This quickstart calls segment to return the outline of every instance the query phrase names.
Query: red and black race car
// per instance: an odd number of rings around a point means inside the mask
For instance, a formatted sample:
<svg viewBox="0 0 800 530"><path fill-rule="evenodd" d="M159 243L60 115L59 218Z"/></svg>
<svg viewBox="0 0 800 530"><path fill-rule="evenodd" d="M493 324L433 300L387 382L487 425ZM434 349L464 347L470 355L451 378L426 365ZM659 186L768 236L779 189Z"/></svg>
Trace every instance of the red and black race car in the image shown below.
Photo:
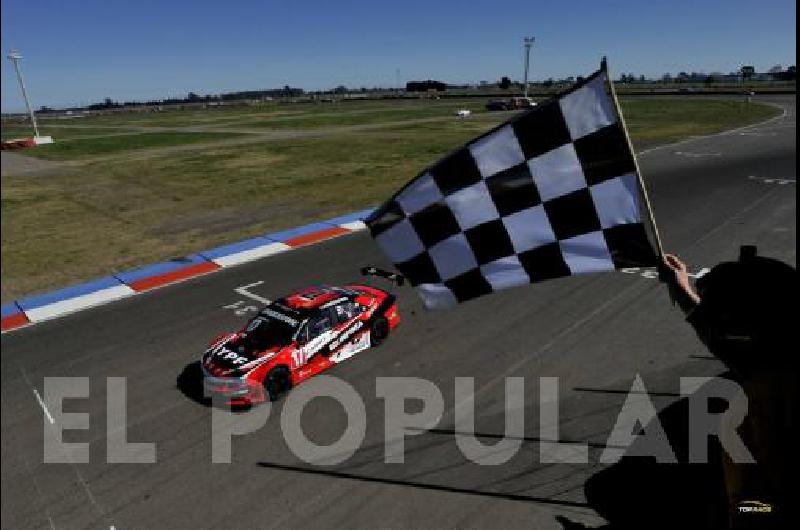
<svg viewBox="0 0 800 530"><path fill-rule="evenodd" d="M224 334L216 338L202 357L201 364L206 394L220 396L231 406L244 406L275 399L285 391L366 349L381 344L400 321L395 295L368 285L348 285L343 287L312 287L270 303L266 306L238 332ZM402 285L403 277L373 268L364 268L361 273L383 276Z"/></svg>

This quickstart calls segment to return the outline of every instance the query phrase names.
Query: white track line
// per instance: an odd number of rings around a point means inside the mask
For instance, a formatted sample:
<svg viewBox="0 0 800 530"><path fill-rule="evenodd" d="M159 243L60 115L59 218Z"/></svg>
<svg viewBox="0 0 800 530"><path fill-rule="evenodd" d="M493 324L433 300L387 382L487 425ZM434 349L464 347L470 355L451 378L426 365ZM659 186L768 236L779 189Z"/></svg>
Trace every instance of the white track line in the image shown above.
<svg viewBox="0 0 800 530"><path fill-rule="evenodd" d="M39 404L48 420L50 424L54 424L54 420L42 398L37 389L31 388Z"/></svg>
<svg viewBox="0 0 800 530"><path fill-rule="evenodd" d="M781 115L763 121L737 128L707 135L695 136L682 140L668 144L658 145L636 153L639 157L657 151L682 145L696 141L715 137L735 134L785 119L791 116L789 108L771 102L761 101L760 103L779 108L784 111Z"/></svg>
<svg viewBox="0 0 800 530"><path fill-rule="evenodd" d="M235 288L234 291L237 293L266 305L270 304L272 302L270 300L248 291L249 288L261 285L265 282L262 280L253 283Z"/></svg>

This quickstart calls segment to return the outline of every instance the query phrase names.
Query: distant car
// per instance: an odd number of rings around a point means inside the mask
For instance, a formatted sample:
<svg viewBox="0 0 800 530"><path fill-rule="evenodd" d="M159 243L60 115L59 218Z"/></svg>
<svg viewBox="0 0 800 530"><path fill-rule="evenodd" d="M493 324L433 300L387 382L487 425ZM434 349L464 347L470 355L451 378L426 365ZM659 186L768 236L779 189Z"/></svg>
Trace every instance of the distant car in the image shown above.
<svg viewBox="0 0 800 530"><path fill-rule="evenodd" d="M460 118L465 118L470 116L471 115L471 111L467 109L460 109L456 111L456 115Z"/></svg>
<svg viewBox="0 0 800 530"><path fill-rule="evenodd" d="M486 109L490 111L501 111L523 109L534 107L537 104L531 98L525 97L513 97L507 100L491 100L486 105Z"/></svg>
<svg viewBox="0 0 800 530"><path fill-rule="evenodd" d="M366 349L380 345L400 322L395 296L388 292L368 285L353 284L342 287L312 287L282 298L267 305L239 331L224 334L214 339L202 357L201 364L206 394L219 396L231 406L245 406L276 399L291 388ZM386 277L402 284L401 276L370 268L363 272Z"/></svg>
<svg viewBox="0 0 800 530"><path fill-rule="evenodd" d="M486 105L486 110L491 111L502 111L511 110L511 107L508 101L504 100L490 100Z"/></svg>
<svg viewBox="0 0 800 530"><path fill-rule="evenodd" d="M509 104L512 109L521 109L530 108L536 106L536 104L531 98L527 97L514 97L509 100Z"/></svg>

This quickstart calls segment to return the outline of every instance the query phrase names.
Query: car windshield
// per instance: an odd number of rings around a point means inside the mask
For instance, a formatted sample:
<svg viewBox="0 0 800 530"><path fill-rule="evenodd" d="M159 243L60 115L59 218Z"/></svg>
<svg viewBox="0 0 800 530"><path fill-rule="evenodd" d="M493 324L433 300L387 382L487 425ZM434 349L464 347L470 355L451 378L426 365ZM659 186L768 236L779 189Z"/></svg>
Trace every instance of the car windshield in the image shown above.
<svg viewBox="0 0 800 530"><path fill-rule="evenodd" d="M262 350L270 347L290 344L297 327L293 325L285 319L275 318L275 316L263 312L253 319L244 330L244 335L241 340L254 350Z"/></svg>

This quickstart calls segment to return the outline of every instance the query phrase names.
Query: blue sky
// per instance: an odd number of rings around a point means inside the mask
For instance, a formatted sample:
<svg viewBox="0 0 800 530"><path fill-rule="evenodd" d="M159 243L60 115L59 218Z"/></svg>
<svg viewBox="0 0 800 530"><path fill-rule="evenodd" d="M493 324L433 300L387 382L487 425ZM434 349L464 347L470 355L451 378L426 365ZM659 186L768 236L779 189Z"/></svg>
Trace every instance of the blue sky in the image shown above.
<svg viewBox="0 0 800 530"><path fill-rule="evenodd" d="M498 79L503 76L522 79L522 36L533 35L537 38L532 54L532 79L575 76L593 72L603 54L608 55L612 70L652 76L681 71L734 71L742 64L753 64L760 70L796 63L796 4L794 0L753 0L503 1L440 2L408 0L396 2L339 0L322 2L218 1L2 0L2 52L16 47L24 55L23 68L34 105L62 106L92 103L108 97L118 100L159 98L193 91L201 94L292 85L308 89L348 86L394 86L398 69L402 80L433 78L455 83ZM2 111L17 111L23 108L10 62L2 59Z"/></svg>

